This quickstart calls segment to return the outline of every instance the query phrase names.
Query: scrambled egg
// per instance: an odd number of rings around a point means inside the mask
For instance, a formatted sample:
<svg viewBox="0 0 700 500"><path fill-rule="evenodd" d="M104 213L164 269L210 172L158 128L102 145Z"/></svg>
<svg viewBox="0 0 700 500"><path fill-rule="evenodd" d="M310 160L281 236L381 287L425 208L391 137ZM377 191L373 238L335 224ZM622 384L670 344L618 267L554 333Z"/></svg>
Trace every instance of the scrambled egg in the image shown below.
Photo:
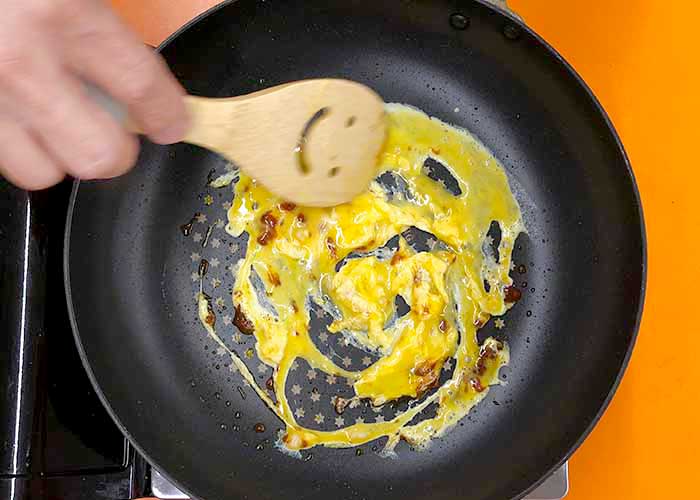
<svg viewBox="0 0 700 500"><path fill-rule="evenodd" d="M388 437L387 450L391 450L401 438L420 448L458 422L498 381L498 369L509 362L508 347L492 337L478 346L476 332L493 315L505 314L512 300L510 272L512 246L522 227L520 209L509 188L505 172L494 157L469 134L404 105L387 106L389 124L387 141L378 162L380 175L390 175L394 188L373 181L368 191L346 204L330 208L304 208L279 200L253 179L241 174L228 215L227 231L235 236L249 233L247 252L236 272L232 298L236 313L235 323L244 333L255 334L258 357L274 369L275 402L260 388L241 360L231 352L237 366L267 404L287 426L280 444L292 451L320 445L343 447L358 445L382 437ZM356 423L334 431L314 430L298 425L285 394L286 379L295 359L303 358L315 369L352 380L356 397L377 406L406 396L414 400L407 410L387 422ZM330 300L339 314L328 332L347 335L359 347L382 355L378 361L362 371L349 371L338 366L316 348L310 332L309 303L326 304ZM413 227L432 234L439 240L430 251L417 252L402 236L394 253L382 247L392 238ZM457 181L455 187L437 181L423 165L428 157L438 162ZM493 220L500 224L501 236L497 254L489 250L487 233ZM200 295L200 317L211 334L215 335L206 296ZM391 322L397 294L411 307L409 313ZM414 424L411 420L432 403L437 403L436 415ZM444 363L450 358L455 368L450 378L437 388ZM256 280L265 287L262 294L253 284Z"/></svg>

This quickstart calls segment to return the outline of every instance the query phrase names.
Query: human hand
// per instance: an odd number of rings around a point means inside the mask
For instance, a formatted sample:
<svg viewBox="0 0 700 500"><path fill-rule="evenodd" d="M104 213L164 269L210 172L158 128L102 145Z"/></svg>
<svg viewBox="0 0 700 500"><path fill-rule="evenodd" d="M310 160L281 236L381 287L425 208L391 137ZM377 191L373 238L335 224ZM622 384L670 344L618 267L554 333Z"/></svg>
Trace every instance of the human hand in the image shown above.
<svg viewBox="0 0 700 500"><path fill-rule="evenodd" d="M182 99L184 92L160 57L141 43L137 36L128 29L102 0L5 0L0 18L0 174L18 186L30 190L42 189L57 183L67 174L83 179L108 178L123 174L132 167L138 152L138 141L88 97L82 81L92 82L128 107L130 119L155 142L165 144L180 141L186 133L187 118Z"/></svg>

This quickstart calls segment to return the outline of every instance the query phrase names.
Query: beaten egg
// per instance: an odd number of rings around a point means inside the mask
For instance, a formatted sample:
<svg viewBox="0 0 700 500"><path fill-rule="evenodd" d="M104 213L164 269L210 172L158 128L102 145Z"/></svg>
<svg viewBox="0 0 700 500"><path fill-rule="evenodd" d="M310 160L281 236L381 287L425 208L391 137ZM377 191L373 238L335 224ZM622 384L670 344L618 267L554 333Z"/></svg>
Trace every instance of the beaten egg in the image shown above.
<svg viewBox="0 0 700 500"><path fill-rule="evenodd" d="M509 273L514 241L523 228L520 209L510 189L504 169L486 149L467 132L430 117L415 108L394 104L387 106L388 136L378 162L378 176L366 192L348 203L330 208L300 207L275 197L255 180L241 173L234 187L234 199L228 214L227 231L234 236L249 234L246 252L235 271L232 299L236 314L234 321L242 333L255 335L258 359L273 368L274 399L259 387L243 361L227 348L240 372L286 426L279 444L291 452L315 446L348 447L387 437L386 451L391 451L401 438L420 448L453 426L498 383L498 370L510 360L506 343L489 337L480 346L476 332L493 316L503 315L515 300ZM412 400L407 410L384 422L357 423L329 431L307 428L297 423L284 389L292 366L298 358L329 375L346 377L352 384L356 400L369 401L375 408L404 397ZM310 325L310 307L312 303L332 312L334 319L327 328L329 334L344 335L354 346L380 356L374 364L357 372L340 367L318 349ZM200 293L199 310L203 325L219 343L207 298ZM408 229L431 235L424 249L408 240ZM395 301L398 295L411 310L396 318ZM450 377L439 386L440 376L448 359L454 368ZM500 240L495 245L488 233L493 223L500 227ZM429 405L436 405L434 417L416 419ZM398 237L398 243L392 247L386 243Z"/></svg>

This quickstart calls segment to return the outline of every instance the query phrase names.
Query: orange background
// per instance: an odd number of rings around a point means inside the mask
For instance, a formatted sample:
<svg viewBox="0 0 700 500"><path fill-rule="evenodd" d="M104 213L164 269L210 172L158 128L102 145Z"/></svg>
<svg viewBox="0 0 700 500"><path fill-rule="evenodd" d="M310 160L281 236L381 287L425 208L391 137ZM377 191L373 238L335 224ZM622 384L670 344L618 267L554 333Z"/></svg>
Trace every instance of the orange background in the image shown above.
<svg viewBox="0 0 700 500"><path fill-rule="evenodd" d="M629 154L642 195L649 243L648 291L641 332L629 368L613 402L592 434L575 454L570 463L571 500L642 499L696 498L697 485L691 479L700 467L700 361L700 332L694 316L700 280L700 218L690 210L700 202L698 152L700 141L700 54L700 3L690 0L586 0L509 0L512 7L575 67L594 91L613 120ZM111 0L118 10L146 41L155 45L200 11L219 2L212 0Z"/></svg>

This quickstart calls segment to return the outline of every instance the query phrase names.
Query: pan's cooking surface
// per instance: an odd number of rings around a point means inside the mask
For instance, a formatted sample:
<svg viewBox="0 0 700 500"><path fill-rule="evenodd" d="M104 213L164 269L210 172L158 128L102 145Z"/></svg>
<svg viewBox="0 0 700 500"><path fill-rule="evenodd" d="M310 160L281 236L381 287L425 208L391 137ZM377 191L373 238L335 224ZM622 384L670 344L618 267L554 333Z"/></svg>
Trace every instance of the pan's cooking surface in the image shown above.
<svg viewBox="0 0 700 500"><path fill-rule="evenodd" d="M232 292L235 311L232 319L225 297L206 298L206 293L220 292L230 278L208 277L209 260L202 260L193 280L201 287L199 314L203 325L220 344L253 389L287 426L279 443L291 452L321 444L331 447L362 445L386 436L385 453L390 453L401 438L420 449L459 421L488 394L487 387L499 383L499 368L508 362L507 343L490 337L477 344L477 320L485 324L490 316L502 316L522 293L511 282L511 252L523 228L520 209L509 187L505 171L487 151L470 136L412 108L395 104L386 106L388 134L374 182L367 191L346 204L330 209L299 207L279 199L243 173L234 184L233 205L228 210L226 231L237 240L247 232L247 242L231 242L236 263L228 266L235 279ZM192 236L205 250L215 227L203 227ZM233 322L242 332L229 332L216 324L217 315L223 314L223 327ZM242 344L246 334L255 333L255 350ZM325 375L330 391L320 391L316 385ZM298 381L302 372L312 386L304 390ZM334 419L317 412L332 407L337 414ZM353 387L353 393L336 391L336 385ZM219 256L211 260L212 268L220 268ZM214 236L211 248L217 249L222 242ZM379 407L392 403L389 416ZM206 225L205 217L197 215L194 221ZM205 203L213 204L212 194L206 194ZM499 317L494 323L502 328L505 322ZM303 401L308 392L313 404ZM298 370L302 358L307 369ZM213 226L224 226L219 218Z"/></svg>
<svg viewBox="0 0 700 500"><path fill-rule="evenodd" d="M508 386L495 388L465 422L423 454L398 446L399 460L382 459L367 445L360 457L352 450L313 449L296 461L270 448L279 423L226 365L197 322L192 276L203 253L201 244L179 230L198 211L208 218L193 225L204 239L209 226L210 280L221 275L220 297L229 302L224 283L232 241L216 224L230 195L227 191L211 191L212 205L205 204L209 170L224 171L224 160L192 146L145 146L138 168L126 177L107 183L82 183L76 193L67 261L74 320L91 371L114 415L146 456L193 494L203 498L325 498L335 488L339 497L504 499L521 494L565 456L599 413L626 359L635 332L643 282L643 228L634 184L614 134L584 88L530 33L509 28L505 18L478 4L467 2L350 2L329 6L322 2L257 2L243 0L224 7L181 35L165 48L164 55L189 92L209 96L241 94L294 79L324 76L350 78L372 86L385 100L410 103L450 123L467 128L485 144L505 166L529 231L513 254L526 273L514 275L524 293L501 332L511 345L511 364L505 372ZM457 11L471 18L467 30L454 29L448 19ZM257 422L265 425L265 433L255 432Z"/></svg>

